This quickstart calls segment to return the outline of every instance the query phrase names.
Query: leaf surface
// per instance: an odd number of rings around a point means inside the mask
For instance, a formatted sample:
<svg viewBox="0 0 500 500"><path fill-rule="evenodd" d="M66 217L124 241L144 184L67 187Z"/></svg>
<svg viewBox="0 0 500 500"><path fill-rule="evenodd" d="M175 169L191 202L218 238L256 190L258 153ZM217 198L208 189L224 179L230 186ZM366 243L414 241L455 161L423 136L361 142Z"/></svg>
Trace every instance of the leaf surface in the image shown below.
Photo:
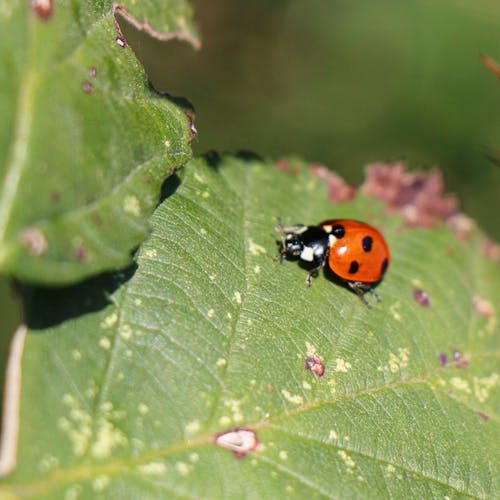
<svg viewBox="0 0 500 500"><path fill-rule="evenodd" d="M204 498L277 498L295 494L299 497L370 498L490 497L499 492L499 422L498 325L494 301L500 292L499 267L479 252L481 236L477 231L461 244L447 228L421 230L404 228L398 217L384 215L381 203L358 195L354 202L332 206L327 200L326 187L301 164L290 175L260 161L226 158L190 161L179 187L171 180L170 194L153 215L153 235L140 247L136 267L126 274L103 277L62 292L39 292L33 297L32 311L39 324L32 324L24 353L20 444L17 470L4 480L0 493L39 498L70 495L91 499L97 493L134 498L145 496ZM392 252L392 264L378 291L383 300L368 310L354 294L320 274L309 289L305 284L305 271L293 262L278 263L275 228L277 215L286 223L314 223L333 217L367 220L383 230ZM222 437L243 436L242 429L257 437L259 446L247 446L238 457L223 445ZM322 361L326 372L320 378L304 367L308 356ZM415 288L426 291L431 305L422 307L414 298Z"/></svg>
<svg viewBox="0 0 500 500"><path fill-rule="evenodd" d="M147 234L149 216L157 203L162 182L177 167L185 163L190 156L191 119L182 108L152 90L139 63L121 35L112 13L112 2L64 2L7 0L0 8L0 59L2 63L0 74L0 221L0 271L28 281L48 284L69 283L104 270L116 269L131 263L130 253ZM159 27L180 31L179 24L188 28L190 12L184 1L170 2L161 9L157 0L135 8L137 16L151 14L155 4L161 14L158 20Z"/></svg>

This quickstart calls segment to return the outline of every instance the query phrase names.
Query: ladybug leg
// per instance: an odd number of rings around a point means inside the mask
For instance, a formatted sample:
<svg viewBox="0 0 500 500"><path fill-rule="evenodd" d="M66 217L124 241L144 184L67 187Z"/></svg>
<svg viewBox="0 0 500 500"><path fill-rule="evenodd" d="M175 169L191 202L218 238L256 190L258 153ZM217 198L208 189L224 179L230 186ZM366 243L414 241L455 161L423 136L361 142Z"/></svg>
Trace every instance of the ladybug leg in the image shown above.
<svg viewBox="0 0 500 500"><path fill-rule="evenodd" d="M317 277L322 268L324 267L327 261L328 257L328 252L325 253L325 254L319 262L317 266L309 271L306 277L306 282L307 286L311 286L313 278Z"/></svg>
<svg viewBox="0 0 500 500"><path fill-rule="evenodd" d="M313 269L309 271L306 277L306 282L307 286L311 286L312 282L312 279L318 276L319 272L323 267L324 266L324 262L323 261L320 265Z"/></svg>
<svg viewBox="0 0 500 500"><path fill-rule="evenodd" d="M381 298L375 290L374 288L370 288L369 290L372 295L373 295L377 302L381 302Z"/></svg>
<svg viewBox="0 0 500 500"><path fill-rule="evenodd" d="M364 296L367 290L368 290L366 284L361 282L348 282L348 284L353 291L355 291L355 292L366 307L370 308L372 307L370 303L366 300L365 296Z"/></svg>

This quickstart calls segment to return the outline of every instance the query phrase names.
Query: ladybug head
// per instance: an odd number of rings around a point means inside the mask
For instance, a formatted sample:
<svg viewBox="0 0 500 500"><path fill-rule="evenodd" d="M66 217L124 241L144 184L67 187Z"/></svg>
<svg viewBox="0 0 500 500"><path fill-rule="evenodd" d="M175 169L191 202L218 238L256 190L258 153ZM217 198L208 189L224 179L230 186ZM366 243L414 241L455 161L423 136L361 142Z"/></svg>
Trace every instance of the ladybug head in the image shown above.
<svg viewBox="0 0 500 500"><path fill-rule="evenodd" d="M284 233L282 240L280 244L280 254L282 258L287 257L299 257L304 248L304 244L299 234L294 232Z"/></svg>

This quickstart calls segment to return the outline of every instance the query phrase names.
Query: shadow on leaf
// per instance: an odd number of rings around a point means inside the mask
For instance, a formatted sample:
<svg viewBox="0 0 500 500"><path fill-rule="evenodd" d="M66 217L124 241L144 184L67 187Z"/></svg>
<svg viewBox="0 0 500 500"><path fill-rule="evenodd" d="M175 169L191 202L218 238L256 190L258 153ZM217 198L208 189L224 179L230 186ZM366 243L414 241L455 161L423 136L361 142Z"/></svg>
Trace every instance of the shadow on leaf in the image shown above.
<svg viewBox="0 0 500 500"><path fill-rule="evenodd" d="M55 288L41 287L28 287L24 289L25 300L26 322L32 332L40 331L60 324L70 319L80 317L86 314L96 312L104 308L111 302L110 297L116 290L131 279L137 268L136 263L124 270L116 272L104 273L96 277L90 278L76 285Z"/></svg>

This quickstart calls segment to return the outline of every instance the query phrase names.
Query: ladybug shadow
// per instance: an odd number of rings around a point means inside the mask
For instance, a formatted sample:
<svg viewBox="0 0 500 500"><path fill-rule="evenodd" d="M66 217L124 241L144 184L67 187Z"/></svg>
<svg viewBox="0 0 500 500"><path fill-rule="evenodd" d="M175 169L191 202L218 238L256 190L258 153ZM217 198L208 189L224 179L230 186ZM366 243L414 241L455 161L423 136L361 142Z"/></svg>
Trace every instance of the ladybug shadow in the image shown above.
<svg viewBox="0 0 500 500"><path fill-rule="evenodd" d="M296 262L300 268L308 272L312 273L310 286L314 286L314 282L321 275L333 284L343 288L355 295L358 295L354 289L350 286L348 282L341 278L333 272L327 264L325 265L315 273L314 272L315 267L314 265L301 260L298 258L287 258L286 261ZM369 289L367 289L365 293L370 292L378 296L375 292L380 283L380 281L370 285ZM378 297L377 301L379 301Z"/></svg>

